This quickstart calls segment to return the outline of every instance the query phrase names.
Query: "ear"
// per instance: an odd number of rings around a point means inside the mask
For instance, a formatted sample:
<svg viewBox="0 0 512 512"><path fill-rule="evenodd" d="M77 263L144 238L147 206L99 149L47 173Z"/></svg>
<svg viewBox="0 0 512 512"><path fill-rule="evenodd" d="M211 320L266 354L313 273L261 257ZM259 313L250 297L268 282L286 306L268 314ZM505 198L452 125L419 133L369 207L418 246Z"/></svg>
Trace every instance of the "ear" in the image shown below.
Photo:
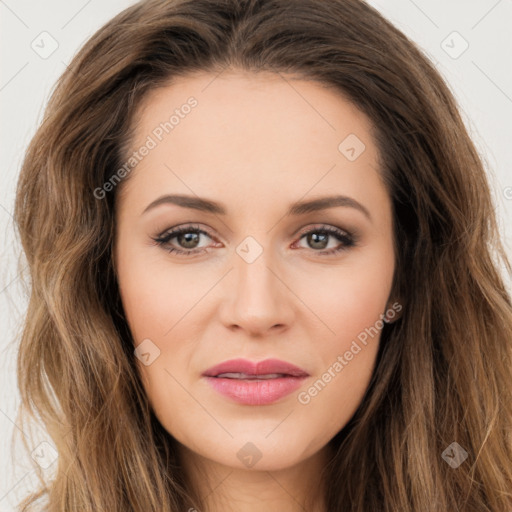
<svg viewBox="0 0 512 512"><path fill-rule="evenodd" d="M389 324L393 323L402 317L404 308L403 301L399 299L393 301L391 300L389 301L385 312L384 313L384 322Z"/></svg>

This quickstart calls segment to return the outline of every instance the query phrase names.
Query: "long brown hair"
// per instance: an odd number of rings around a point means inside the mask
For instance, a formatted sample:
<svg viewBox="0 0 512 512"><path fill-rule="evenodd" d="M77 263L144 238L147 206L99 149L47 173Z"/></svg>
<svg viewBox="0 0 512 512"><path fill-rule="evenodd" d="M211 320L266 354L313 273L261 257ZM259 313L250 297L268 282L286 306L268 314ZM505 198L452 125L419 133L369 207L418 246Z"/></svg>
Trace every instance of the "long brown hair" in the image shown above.
<svg viewBox="0 0 512 512"><path fill-rule="evenodd" d="M18 377L23 406L19 419L41 418L59 454L55 475L20 504L20 511L31 510L41 498L47 500L47 511L176 512L205 506L184 475L174 439L161 426L150 409L135 366L132 339L123 314L112 259L112 245L115 235L114 212L119 186L100 199L93 192L109 181L125 162L134 112L147 92L195 70L219 73L226 68L283 73L331 86L361 109L372 121L381 159L381 172L392 199L398 253L394 290L404 306L402 319L383 328L376 369L362 403L346 427L331 441L334 456L326 469L328 511L445 512L449 510L511 512L512 501L512 304L498 267L512 271L501 242L484 167L465 128L453 96L431 63L408 38L362 0L144 0L122 12L97 32L77 54L55 88L42 123L27 151L18 183L15 218L29 267L31 294L18 357ZM454 441L467 452L467 459L456 469L442 456Z"/></svg>

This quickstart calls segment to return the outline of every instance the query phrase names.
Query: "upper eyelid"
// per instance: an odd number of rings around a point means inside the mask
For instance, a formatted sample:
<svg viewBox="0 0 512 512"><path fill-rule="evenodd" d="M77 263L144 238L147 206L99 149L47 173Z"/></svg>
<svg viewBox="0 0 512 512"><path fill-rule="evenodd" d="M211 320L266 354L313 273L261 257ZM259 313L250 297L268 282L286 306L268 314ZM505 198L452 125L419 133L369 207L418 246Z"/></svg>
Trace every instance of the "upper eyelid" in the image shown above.
<svg viewBox="0 0 512 512"><path fill-rule="evenodd" d="M318 223L311 226L301 229L297 232L297 236L306 234L312 231L321 231L323 230L332 231L332 230L341 232L351 236L352 232L349 230L328 224L318 224Z"/></svg>
<svg viewBox="0 0 512 512"><path fill-rule="evenodd" d="M208 231L207 229L201 228L194 226L190 226L184 225L186 226L179 226L172 228L167 229L160 233L156 238L163 238L169 235L173 235L172 238L176 236L176 232L185 231L193 231L198 232L202 234L205 234L211 238L215 238Z"/></svg>
<svg viewBox="0 0 512 512"><path fill-rule="evenodd" d="M324 224L314 223L315 224L302 228L295 232L294 236L301 237L313 231L317 231L328 230L333 237L337 232L343 233L349 237L355 239L359 238L358 237L356 232L328 224ZM157 240L168 238L170 240L176 237L180 231L194 231L207 236L213 240L219 240L214 235L210 234L208 229L194 225L180 225L166 230L156 237Z"/></svg>

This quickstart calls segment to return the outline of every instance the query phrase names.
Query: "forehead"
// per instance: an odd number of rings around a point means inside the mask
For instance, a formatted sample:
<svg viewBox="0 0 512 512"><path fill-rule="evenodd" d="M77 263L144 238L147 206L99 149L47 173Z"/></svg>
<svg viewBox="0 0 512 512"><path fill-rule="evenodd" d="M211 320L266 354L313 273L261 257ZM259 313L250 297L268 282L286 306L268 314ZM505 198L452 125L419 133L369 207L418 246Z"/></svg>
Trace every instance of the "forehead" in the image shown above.
<svg viewBox="0 0 512 512"><path fill-rule="evenodd" d="M175 79L169 85L153 90L145 97L133 119L134 135L128 155L144 147L150 147L131 172L124 195L136 188L140 201L147 201L165 190L209 196L213 190L239 200L244 197L289 196L295 200L304 195L337 191L357 195L378 196L382 187L379 177L377 150L374 143L371 124L367 117L340 93L317 82L304 80L285 74L236 72L231 71L218 74L200 73Z"/></svg>

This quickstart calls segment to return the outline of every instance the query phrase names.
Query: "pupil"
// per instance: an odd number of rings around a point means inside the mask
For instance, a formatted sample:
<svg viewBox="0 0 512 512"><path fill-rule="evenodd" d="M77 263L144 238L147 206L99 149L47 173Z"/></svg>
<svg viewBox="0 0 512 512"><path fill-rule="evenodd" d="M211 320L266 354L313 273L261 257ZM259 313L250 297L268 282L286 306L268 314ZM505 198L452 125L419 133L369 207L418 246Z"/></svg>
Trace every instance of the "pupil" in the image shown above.
<svg viewBox="0 0 512 512"><path fill-rule="evenodd" d="M326 234L325 234L312 233L308 235L308 242L311 242L314 248L324 249L327 245L328 235ZM315 246L316 242L320 242L320 246Z"/></svg>
<svg viewBox="0 0 512 512"><path fill-rule="evenodd" d="M179 242L181 245L183 241L185 245L185 248L194 248L194 242L197 243L198 241L199 235L198 233L194 233L188 232L190 233L184 233L180 235L179 236ZM192 243L192 245L190 246L186 244Z"/></svg>

